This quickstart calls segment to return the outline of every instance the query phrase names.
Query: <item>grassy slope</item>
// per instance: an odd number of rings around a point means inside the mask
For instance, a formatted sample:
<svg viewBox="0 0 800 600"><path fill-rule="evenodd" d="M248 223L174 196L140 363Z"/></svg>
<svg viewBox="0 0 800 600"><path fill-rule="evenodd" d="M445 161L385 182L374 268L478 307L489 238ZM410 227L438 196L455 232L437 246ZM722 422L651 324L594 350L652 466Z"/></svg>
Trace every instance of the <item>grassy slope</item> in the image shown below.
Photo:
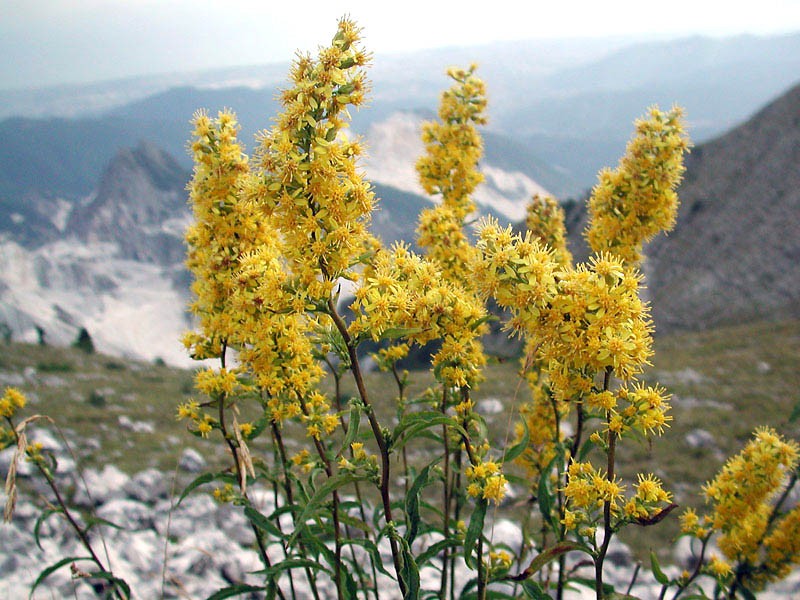
<svg viewBox="0 0 800 600"><path fill-rule="evenodd" d="M657 340L656 354L647 379L664 384L673 395L673 423L664 436L649 443L625 442L620 452L620 471L630 483L638 472L652 472L662 477L680 505L700 505L699 486L712 477L726 457L740 449L757 425L770 425L787 435L800 439L800 426L787 419L799 399L796 390L800 388L800 321L750 324L701 333L681 334ZM182 448L192 446L207 454L220 444L205 443L186 433L183 425L175 420L175 406L192 395L192 373L162 366L128 362L100 355L89 355L75 349L12 344L0 354L0 383L18 385L32 399L27 414L42 413L54 417L81 456L83 465L97 465L109 460L130 473L151 466L172 471ZM475 399L499 398L507 408L526 399L526 390L516 376L517 362L507 361L489 366L486 380L475 394ZM625 538L642 556L650 547L663 550L676 531L677 518L671 518L657 527L629 532ZM392 422L396 389L386 374L371 373L366 380L382 422ZM487 418L495 447L502 446L513 426L511 410ZM698 428L712 433L715 442L708 447L691 448L686 435ZM155 433L137 433L119 427L119 417L152 424ZM411 375L410 398L419 393L434 380L426 372ZM290 434L289 447L304 445L302 434ZM412 455L425 456L424 447L411 448ZM209 459L213 463L225 460L221 453ZM354 391L345 377L345 394Z"/></svg>

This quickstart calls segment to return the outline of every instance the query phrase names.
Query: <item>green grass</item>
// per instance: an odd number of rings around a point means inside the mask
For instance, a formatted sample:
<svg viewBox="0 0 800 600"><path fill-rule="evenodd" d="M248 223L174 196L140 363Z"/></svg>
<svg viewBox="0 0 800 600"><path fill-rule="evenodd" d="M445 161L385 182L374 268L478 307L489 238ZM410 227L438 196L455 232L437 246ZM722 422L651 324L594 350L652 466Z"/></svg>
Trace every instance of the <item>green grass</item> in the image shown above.
<svg viewBox="0 0 800 600"><path fill-rule="evenodd" d="M671 427L652 443L623 442L619 451L619 471L630 486L638 472L653 473L662 478L680 506L702 506L701 484L713 477L726 457L740 450L756 426L769 425L786 435L800 440L800 422L790 422L789 417L800 400L800 320L773 323L758 323L718 329L710 332L678 334L656 340L653 364L645 376L650 383L661 383L674 395ZM196 447L214 464L224 464L225 454L219 441L204 442L187 433L184 425L175 419L176 406L192 396L192 371L119 359L74 349L11 344L0 355L0 380L20 387L31 399L25 414L46 414L53 417L73 445L83 466L99 466L109 461L130 473L152 466L167 471L174 470L177 459L184 447ZM513 436L514 405L527 400L527 388L517 378L518 362L511 360L489 364L485 381L473 395L476 401L497 397L507 410L487 418L491 441L498 448ZM677 528L677 513L655 527L630 529L622 537L643 560L651 548L665 555ZM397 389L389 373L371 372L365 381L380 421L391 426L395 417ZM435 382L428 371L412 372L406 397L415 398ZM697 428L711 433L715 442L709 448L690 448L686 436ZM300 427L289 427L286 434L290 452L308 444ZM155 429L151 434L120 429L119 418L124 416L134 422L147 422ZM428 442L423 440L408 449L412 460L420 465L428 455ZM356 393L347 374L342 385L345 395ZM509 514L521 519L520 502ZM334 389L330 380L323 384L329 393ZM255 447L254 455L267 449Z"/></svg>

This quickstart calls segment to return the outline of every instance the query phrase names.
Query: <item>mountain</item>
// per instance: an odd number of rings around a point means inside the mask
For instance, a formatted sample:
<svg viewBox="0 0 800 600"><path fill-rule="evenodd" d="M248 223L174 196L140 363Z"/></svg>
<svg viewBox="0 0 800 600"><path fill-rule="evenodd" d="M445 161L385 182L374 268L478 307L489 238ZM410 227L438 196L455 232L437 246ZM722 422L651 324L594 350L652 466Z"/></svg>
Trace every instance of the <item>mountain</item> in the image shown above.
<svg viewBox="0 0 800 600"><path fill-rule="evenodd" d="M495 215L508 223L524 218L526 204L534 194L548 193L547 189L538 181L539 176L560 191L564 189L565 181L558 173L550 169L527 148L496 134L484 135L485 156L479 167L485 178L485 182L476 189L473 198L480 212ZM416 162L425 152L422 136L422 125L424 120L419 113L398 112L391 115L384 121L372 124L366 133L367 151L365 169L370 180L388 186L419 196L427 196L419 182L415 167Z"/></svg>
<svg viewBox="0 0 800 600"><path fill-rule="evenodd" d="M552 181L534 175L533 180L562 198L578 196L591 186L598 168L613 164L624 149L630 123L654 103L667 107L675 102L687 108L693 139L698 142L713 138L746 119L749 114L796 83L800 69L800 33L776 36L697 37L648 42L629 39L527 41L379 56L369 74L372 81L369 109L354 112L353 130L361 134L400 111L434 115L440 92L450 84L444 73L448 66L478 62L478 74L486 81L489 97L489 124L487 131L487 155L493 154L488 139L493 134L537 157L535 169L549 169ZM72 202L75 195L87 194L116 150L146 139L162 147L189 168L185 147L191 114L202 106L213 113L224 106L236 109L243 127L242 140L252 148L253 133L270 125L278 88L285 85L287 66L275 64L96 84L0 93L0 127L0 162L11 167L0 172L0 198L18 197L56 176L62 180L57 196ZM504 146L504 161L518 160L518 151Z"/></svg>
<svg viewBox="0 0 800 600"><path fill-rule="evenodd" d="M772 37L740 36L719 39L699 37L633 44L610 53L596 61L557 71L539 80L522 80L514 91L515 97L505 102L514 108L496 113L495 125L503 131L515 130L515 138L536 148L538 153L551 159L551 165L560 167L571 180L582 182L587 189L600 168L616 164L617 157L623 152L632 120L642 115L648 105L659 104L663 109L677 103L686 109L692 138L697 142L712 139L744 120L757 109L797 83L800 70L800 33Z"/></svg>
<svg viewBox="0 0 800 600"><path fill-rule="evenodd" d="M658 235L645 249L646 294L651 303L657 332L708 329L722 325L762 319L777 319L800 316L800 138L800 88L799 84L764 107L744 123L722 136L693 148L687 157L685 178L678 190L680 205L676 228L667 235ZM587 225L586 204L582 201L565 205L570 247L577 260L585 260L589 252L582 235Z"/></svg>
<svg viewBox="0 0 800 600"><path fill-rule="evenodd" d="M105 168L95 191L80 201L72 203L61 200L58 213L49 220L50 227L32 244L33 234L25 234L29 220L21 215L16 221L16 236L0 236L0 257L5 267L0 274L0 320L11 326L15 339L36 341L38 329L44 332L48 343L63 345L73 342L82 327L89 332L97 349L111 354L149 359L160 357L174 364L189 364L178 338L188 324L184 308L188 298L189 278L182 265L184 255L183 232L190 219L185 188L190 174L171 157L151 144L144 143L134 148L120 150ZM31 208L33 214L45 213L47 205Z"/></svg>
<svg viewBox="0 0 800 600"><path fill-rule="evenodd" d="M65 232L66 236L73 235L82 242L88 244L107 242L118 244L120 257L129 260L167 265L178 263L183 260L185 253L182 235L189 222L186 187L190 174L179 165L175 159L152 144L143 142L135 148L121 150L106 168L100 180L96 194L88 198L71 212Z"/></svg>
<svg viewBox="0 0 800 600"><path fill-rule="evenodd" d="M720 324L800 315L800 84L765 107L745 123L725 135L694 149L689 157L685 180L679 190L681 205L676 229L667 237L658 238L647 251L649 258L649 286L656 323L665 328L710 328Z"/></svg>

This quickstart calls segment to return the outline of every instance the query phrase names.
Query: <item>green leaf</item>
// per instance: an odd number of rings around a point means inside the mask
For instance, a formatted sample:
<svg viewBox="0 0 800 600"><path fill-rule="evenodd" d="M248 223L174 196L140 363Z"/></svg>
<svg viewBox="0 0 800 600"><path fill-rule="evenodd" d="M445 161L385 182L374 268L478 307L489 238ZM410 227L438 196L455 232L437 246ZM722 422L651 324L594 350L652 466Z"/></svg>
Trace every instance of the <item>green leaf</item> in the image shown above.
<svg viewBox="0 0 800 600"><path fill-rule="evenodd" d="M549 467L541 472L537 493L537 498L540 511L545 521L553 532L558 536L559 529L553 515L553 495L550 489L549 482L549 474L550 469Z"/></svg>
<svg viewBox="0 0 800 600"><path fill-rule="evenodd" d="M43 523L51 516L55 514L63 514L63 509L59 508L49 509L43 510L37 519L35 524L33 533L34 535L35 541L40 550L44 550L40 543L40 538L39 531Z"/></svg>
<svg viewBox="0 0 800 600"><path fill-rule="evenodd" d="M757 600L756 596L752 591L747 588L743 586L741 586L738 588L745 600Z"/></svg>
<svg viewBox="0 0 800 600"><path fill-rule="evenodd" d="M348 428L339 453L338 456L340 456L349 449L352 443L356 441L358 435L358 431L360 423L360 418L363 404L356 400L352 400L350 404L349 419Z"/></svg>
<svg viewBox="0 0 800 600"><path fill-rule="evenodd" d="M594 579L586 578L572 577L570 581L589 588L596 591L596 583ZM603 589L603 597L611 596L611 595L616 593L612 585L604 583L602 587Z"/></svg>
<svg viewBox="0 0 800 600"><path fill-rule="evenodd" d="M419 512L421 490L428 485L430 472L431 468L438 463L441 457L439 457L424 467L415 479L406 496L405 503L405 511L408 522L407 529L405 537L409 544L413 543L418 531L420 519L420 510Z"/></svg>
<svg viewBox="0 0 800 600"><path fill-rule="evenodd" d="M312 497L306 503L296 521L296 528L287 542L286 547L293 546L301 531L307 527L306 522L316 511L332 492L339 488L359 480L365 479L366 475L359 475L348 472L340 472L326 480L314 493Z"/></svg>
<svg viewBox="0 0 800 600"><path fill-rule="evenodd" d="M545 591L535 580L526 580L522 582L522 588L528 598L535 600L552 600L552 597L548 594Z"/></svg>
<svg viewBox="0 0 800 600"><path fill-rule="evenodd" d="M443 415L437 411L424 411L406 414L395 429L392 435L394 442L392 446L393 450L398 451L407 443L414 438L421 432L436 426L443 425L454 429L467 438L466 431L451 417Z"/></svg>
<svg viewBox="0 0 800 600"><path fill-rule="evenodd" d="M255 592L262 591L266 589L264 586L258 586L240 583L222 589L207 598L207 600L219 600L245 594L251 592Z"/></svg>
<svg viewBox="0 0 800 600"><path fill-rule="evenodd" d="M269 576L273 577L284 571L299 568L308 568L323 571L327 573L331 573L331 571L318 562L310 559L302 558L291 558L280 562L265 570L265 573Z"/></svg>
<svg viewBox="0 0 800 600"><path fill-rule="evenodd" d="M504 463L510 462L514 460L523 453L530 443L530 439L529 432L526 420L522 418L521 422L523 426L523 435L521 440L510 448L504 455L502 461Z"/></svg>
<svg viewBox="0 0 800 600"><path fill-rule="evenodd" d="M87 561L94 562L91 557L69 556L62 559L56 563L42 570L33 584L30 590L29 599L33 597L33 594L36 589L46 578L59 569L68 564L80 561Z"/></svg>
<svg viewBox="0 0 800 600"><path fill-rule="evenodd" d="M791 423L799 419L800 419L800 403L796 403L798 404L795 404L791 413L789 417L789 422Z"/></svg>
<svg viewBox="0 0 800 600"><path fill-rule="evenodd" d="M451 539L444 539L430 546L422 553L417 558L417 562L420 567L424 566L428 561L437 556L448 547L452 547L454 548L460 546L459 542L455 539L449 538Z"/></svg>
<svg viewBox="0 0 800 600"><path fill-rule="evenodd" d="M464 548L464 558L467 565L472 567L472 554L478 539L482 535L484 523L488 505L487 499L479 498L471 516L469 525L465 535ZM480 556L477 560L481 560Z"/></svg>
<svg viewBox="0 0 800 600"><path fill-rule="evenodd" d="M669 585L669 579L666 575L662 570L655 552L651 551L650 553L651 569L654 576L658 583L665 585Z"/></svg>
<svg viewBox="0 0 800 600"><path fill-rule="evenodd" d="M398 537L400 552L401 564L400 575L406 587L406 592L404 596L404 600L418 600L420 588L420 579L418 566L407 542L404 538Z"/></svg>
<svg viewBox="0 0 800 600"><path fill-rule="evenodd" d="M342 546L353 545L360 546L370 554L373 563L381 573L393 579L396 577L385 569L383 558L379 550L375 543L368 539L364 538L354 538L342 540Z"/></svg>
<svg viewBox="0 0 800 600"><path fill-rule="evenodd" d="M250 522L276 539L282 540L285 537L278 527L268 518L250 505L249 505L244 508L244 513Z"/></svg>
<svg viewBox="0 0 800 600"><path fill-rule="evenodd" d="M96 525L105 525L118 530L123 530L125 528L108 520L95 516L88 516L86 519L86 531L90 530L90 529Z"/></svg>
<svg viewBox="0 0 800 600"><path fill-rule="evenodd" d="M184 499L193 491L198 487L216 480L220 480L229 483L236 483L236 479L232 474L221 472L219 473L203 473L188 484L181 494L175 506L179 506Z"/></svg>
<svg viewBox="0 0 800 600"><path fill-rule="evenodd" d="M373 530L371 526L361 519L347 514L340 514L339 519L342 524L349 526L367 533L371 533ZM342 508L340 503L340 513Z"/></svg>
<svg viewBox="0 0 800 600"><path fill-rule="evenodd" d="M564 540L548 548L535 557L524 571L515 576L508 576L506 579L514 581L523 581L528 579L548 563L556 559L562 555L572 551L581 551L591 555L591 550L586 546L573 541Z"/></svg>
<svg viewBox="0 0 800 600"><path fill-rule="evenodd" d="M390 328L385 330L381 335L381 339L396 339L409 336L418 333L422 331L422 328L417 327L413 328Z"/></svg>

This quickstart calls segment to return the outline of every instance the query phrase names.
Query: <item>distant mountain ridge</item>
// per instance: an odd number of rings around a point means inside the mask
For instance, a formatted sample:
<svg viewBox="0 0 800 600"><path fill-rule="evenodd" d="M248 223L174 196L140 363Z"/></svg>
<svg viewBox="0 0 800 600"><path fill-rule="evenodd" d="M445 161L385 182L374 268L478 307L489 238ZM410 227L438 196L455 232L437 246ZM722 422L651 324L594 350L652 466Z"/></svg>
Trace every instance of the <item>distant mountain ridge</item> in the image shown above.
<svg viewBox="0 0 800 600"><path fill-rule="evenodd" d="M745 123L719 138L695 148L688 158L686 178L679 191L681 205L676 229L667 237L659 238L647 252L650 262L650 290L655 321L667 328L706 328L739 321L800 316L800 89L798 85L768 105Z"/></svg>
<svg viewBox="0 0 800 600"><path fill-rule="evenodd" d="M695 146L687 157L685 178L678 190L680 205L676 228L667 235L658 235L645 249L646 296L650 300L657 332L708 329L721 325L764 319L779 319L800 316L800 84L764 107L746 122L714 140ZM571 249L579 261L589 254L583 235L587 222L585 202L570 203L566 221Z"/></svg>
<svg viewBox="0 0 800 600"><path fill-rule="evenodd" d="M54 342L70 343L79 327L87 327L100 350L150 359L159 356L178 365L187 358L176 342L187 323L184 308L188 299L189 277L183 266L183 232L190 218L185 187L191 173L186 147L191 112L204 105L211 111L243 101L239 113L245 129L268 126L275 100L270 90L180 88L165 91L99 116L76 119L10 119L0 122L0 254L7 268L0 275L0 318L30 340L36 325L44 326ZM659 238L647 250L648 291L659 330L707 327L738 320L800 314L800 218L800 85L758 112L751 120L711 142L698 144L688 159L686 180L679 191L683 203L677 229L668 236ZM583 168L613 152L618 140L599 123L588 138L574 137L575 130L533 135L559 151L554 161L541 159L542 149L495 128L484 132L485 158L481 164L488 181L474 196L482 211L508 221L519 220L532 193L546 190L564 198L577 185L569 173L580 160ZM380 201L372 219L373 230L386 244L400 239L413 244L418 213L434 200L421 196L413 166L423 148L418 134L421 120L435 114L427 108L398 108L390 101L366 119L357 114L353 130L365 134L369 159L364 166ZM581 257L580 234L586 219L582 201L571 201L568 219L575 255ZM614 109L623 92L611 92L604 100ZM252 152L252 132L243 131L241 139ZM517 130L520 136L532 122L522 120ZM586 111L595 112L602 95ZM631 130L631 121L625 122L625 139ZM689 48L686 55L698 57L698 50ZM615 165L622 149L606 164ZM447 82L440 76L436 94ZM625 92L638 99L639 88Z"/></svg>
<svg viewBox="0 0 800 600"><path fill-rule="evenodd" d="M597 169L614 163L623 150L631 122L656 101L665 107L677 102L687 108L694 140L701 141L718 135L749 117L757 108L795 84L800 75L800 37L800 33L769 37L691 38L649 43L619 40L518 42L381 57L370 71L373 89L369 109L354 113L353 131L365 134L372 124L386 121L394 112L434 112L440 92L450 84L443 73L449 65L476 62L489 90L489 125L486 133L504 141L493 149L487 142L487 154L495 153L495 162L531 163L531 170L516 168L562 198L578 196L592 185ZM171 154L188 168L185 146L192 112L204 106L213 112L225 106L236 110L243 126L242 140L251 148L254 132L270 126L277 104L274 97L286 78L287 65L270 65L86 86L85 111L54 113L55 108L81 102L81 89L59 88L30 92L0 92L0 106L15 106L27 116L0 120L0 162L7 167L0 172L0 201L6 205L25 195L54 196L71 201L90 192L101 171L117 150L148 139ZM46 106L36 108L35 99L42 97ZM67 114L77 118L53 118L52 114ZM521 162L518 149L526 149Z"/></svg>

